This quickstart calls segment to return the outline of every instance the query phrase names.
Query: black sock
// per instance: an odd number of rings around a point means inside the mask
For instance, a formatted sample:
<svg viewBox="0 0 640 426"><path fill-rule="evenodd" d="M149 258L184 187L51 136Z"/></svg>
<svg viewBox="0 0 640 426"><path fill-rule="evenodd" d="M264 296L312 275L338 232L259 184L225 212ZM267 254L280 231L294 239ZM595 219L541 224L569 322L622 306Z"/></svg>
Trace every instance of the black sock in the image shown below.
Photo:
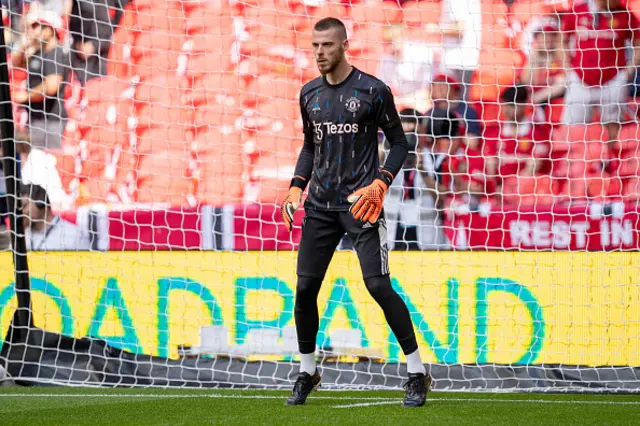
<svg viewBox="0 0 640 426"><path fill-rule="evenodd" d="M295 317L295 322L300 353L305 354L315 352L316 346L316 341L319 325L319 316L318 312L317 299L322 283L322 279L313 277L299 276L297 284L294 313Z"/></svg>
<svg viewBox="0 0 640 426"><path fill-rule="evenodd" d="M365 279L365 285L370 293L383 310L386 320L397 339L405 355L412 353L418 349L416 338L409 312L404 302L393 288L389 275L378 276Z"/></svg>

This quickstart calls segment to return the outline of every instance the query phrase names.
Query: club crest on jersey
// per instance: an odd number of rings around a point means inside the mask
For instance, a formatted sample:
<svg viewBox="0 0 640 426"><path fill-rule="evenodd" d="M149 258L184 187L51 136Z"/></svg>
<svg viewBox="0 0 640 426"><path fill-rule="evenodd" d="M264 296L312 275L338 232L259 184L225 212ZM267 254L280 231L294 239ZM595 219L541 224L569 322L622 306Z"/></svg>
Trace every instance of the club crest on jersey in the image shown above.
<svg viewBox="0 0 640 426"><path fill-rule="evenodd" d="M355 113L360 109L361 103L359 99L355 97L348 98L345 104L345 107L348 112Z"/></svg>

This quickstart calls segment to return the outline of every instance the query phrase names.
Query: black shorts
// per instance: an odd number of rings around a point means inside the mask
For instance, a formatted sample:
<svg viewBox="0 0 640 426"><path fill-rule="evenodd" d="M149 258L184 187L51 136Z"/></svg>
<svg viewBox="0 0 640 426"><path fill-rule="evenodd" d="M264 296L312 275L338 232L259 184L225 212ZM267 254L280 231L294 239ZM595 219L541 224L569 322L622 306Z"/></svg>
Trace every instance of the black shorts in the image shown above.
<svg viewBox="0 0 640 426"><path fill-rule="evenodd" d="M383 212L376 224L367 223L354 219L350 212L307 210L303 223L301 240L298 253L297 268L297 275L308 276L323 279L335 251L345 233L349 236L357 253L364 278L389 275L388 256L387 231Z"/></svg>

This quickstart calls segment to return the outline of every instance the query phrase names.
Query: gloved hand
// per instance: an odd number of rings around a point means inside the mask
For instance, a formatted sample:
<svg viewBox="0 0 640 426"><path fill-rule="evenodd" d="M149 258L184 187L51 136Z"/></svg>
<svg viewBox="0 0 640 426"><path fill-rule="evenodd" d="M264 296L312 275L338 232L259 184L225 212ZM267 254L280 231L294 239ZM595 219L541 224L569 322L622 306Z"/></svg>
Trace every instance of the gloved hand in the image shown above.
<svg viewBox="0 0 640 426"><path fill-rule="evenodd" d="M385 194L393 180L393 176L389 172L382 170L378 178L369 185L358 190L351 194L346 200L352 204L350 211L356 220L373 223L377 222L383 208Z"/></svg>
<svg viewBox="0 0 640 426"><path fill-rule="evenodd" d="M300 205L302 196L302 189L293 185L289 190L288 194L282 203L281 208L281 212L283 220L289 232L291 233L294 219L294 214L297 209Z"/></svg>

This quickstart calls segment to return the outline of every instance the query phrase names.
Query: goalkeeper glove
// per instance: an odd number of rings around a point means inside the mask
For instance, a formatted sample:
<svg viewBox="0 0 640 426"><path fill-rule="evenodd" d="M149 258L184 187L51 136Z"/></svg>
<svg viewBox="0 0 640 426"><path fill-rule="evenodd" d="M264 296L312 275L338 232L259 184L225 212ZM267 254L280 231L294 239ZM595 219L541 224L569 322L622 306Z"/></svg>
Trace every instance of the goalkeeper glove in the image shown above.
<svg viewBox="0 0 640 426"><path fill-rule="evenodd" d="M350 211L356 220L361 220L364 222L376 223L383 209L384 198L387 190L393 180L393 176L389 171L382 170L379 174L377 179L371 184L356 191L347 198L347 201L351 203Z"/></svg>
<svg viewBox="0 0 640 426"><path fill-rule="evenodd" d="M294 218L294 214L301 202L302 194L303 190L296 186L290 186L288 194L285 198L281 206L281 212L283 221L289 232L293 231L292 230Z"/></svg>

